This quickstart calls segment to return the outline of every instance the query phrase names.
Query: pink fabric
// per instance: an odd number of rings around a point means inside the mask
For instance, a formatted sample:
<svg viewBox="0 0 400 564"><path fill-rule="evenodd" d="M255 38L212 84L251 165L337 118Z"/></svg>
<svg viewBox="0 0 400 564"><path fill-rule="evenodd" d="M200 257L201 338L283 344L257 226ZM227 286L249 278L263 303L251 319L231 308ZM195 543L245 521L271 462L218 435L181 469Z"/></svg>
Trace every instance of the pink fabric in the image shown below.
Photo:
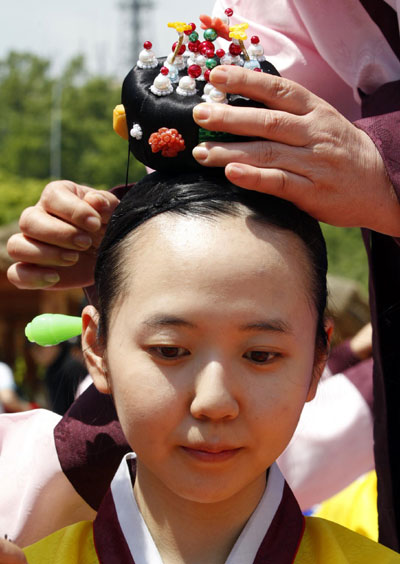
<svg viewBox="0 0 400 564"><path fill-rule="evenodd" d="M343 489L362 474L374 468L373 437L373 423L371 411L362 394L343 373L321 379L316 396L313 400L305 405L297 429L288 446L277 462L285 478L294 492L301 508L307 510Z"/></svg>
<svg viewBox="0 0 400 564"><path fill-rule="evenodd" d="M378 27L370 18L358 0L337 0L330 2L323 0L270 0L266 2L242 0L217 0L213 13L218 16L228 7L232 7L234 13L231 19L231 25L245 21L249 24L248 37L254 34L259 36L267 58L272 62L283 76L301 84L330 103L349 119L353 121L360 117L358 88L368 94L383 84L400 78L400 64Z"/></svg>
<svg viewBox="0 0 400 564"><path fill-rule="evenodd" d="M26 546L67 525L82 520L94 518L95 513L76 492L61 470L55 447L53 434L54 428L61 418L58 414L42 409L18 413L0 415L0 482L1 486L0 507L0 538L6 535L20 546Z"/></svg>

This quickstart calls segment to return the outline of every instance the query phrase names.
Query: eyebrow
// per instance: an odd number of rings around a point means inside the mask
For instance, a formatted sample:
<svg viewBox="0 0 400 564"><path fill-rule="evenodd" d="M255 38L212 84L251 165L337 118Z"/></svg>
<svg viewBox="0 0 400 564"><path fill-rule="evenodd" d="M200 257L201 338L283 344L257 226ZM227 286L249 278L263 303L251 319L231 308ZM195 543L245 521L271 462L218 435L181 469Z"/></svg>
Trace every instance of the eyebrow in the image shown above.
<svg viewBox="0 0 400 564"><path fill-rule="evenodd" d="M239 330L245 332L255 332L260 331L291 334L293 331L289 324L279 319L273 319L271 320L260 320L239 326ZM155 315L143 321L142 325L152 329L163 327L183 327L192 329L197 328L195 324L180 317L168 315Z"/></svg>
<svg viewBox="0 0 400 564"><path fill-rule="evenodd" d="M155 328L173 326L180 327L193 328L197 327L194 324L182 318L176 316L164 315L155 315L143 321L143 325L149 328Z"/></svg>
<svg viewBox="0 0 400 564"><path fill-rule="evenodd" d="M261 331L291 334L293 332L291 326L287 323L282 320L278 319L274 319L270 320L261 320L240 326L239 329L242 331L255 331L253 332Z"/></svg>

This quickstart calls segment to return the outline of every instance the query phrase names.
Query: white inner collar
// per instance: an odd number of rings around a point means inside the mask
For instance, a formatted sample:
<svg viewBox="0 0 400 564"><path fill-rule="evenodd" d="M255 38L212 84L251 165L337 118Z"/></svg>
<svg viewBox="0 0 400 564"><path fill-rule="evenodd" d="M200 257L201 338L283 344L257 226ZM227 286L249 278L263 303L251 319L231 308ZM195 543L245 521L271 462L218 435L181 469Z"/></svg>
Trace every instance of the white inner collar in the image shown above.
<svg viewBox="0 0 400 564"><path fill-rule="evenodd" d="M163 564L162 560L148 528L138 508L134 495L128 465L128 460L137 458L135 453L128 453L122 460L115 476L111 484L111 490L119 523L135 564ZM265 536L276 513L282 498L284 486L284 479L276 463L270 467L266 489L260 501L237 540L228 557L225 564L240 564L253 562L261 543Z"/></svg>

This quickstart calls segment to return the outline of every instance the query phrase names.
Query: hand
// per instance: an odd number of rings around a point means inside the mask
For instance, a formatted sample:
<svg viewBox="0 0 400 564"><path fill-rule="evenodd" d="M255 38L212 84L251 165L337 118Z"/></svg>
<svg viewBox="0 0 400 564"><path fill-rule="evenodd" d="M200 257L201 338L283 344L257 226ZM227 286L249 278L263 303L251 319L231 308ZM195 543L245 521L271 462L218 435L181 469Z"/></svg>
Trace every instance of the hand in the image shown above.
<svg viewBox="0 0 400 564"><path fill-rule="evenodd" d="M233 66L221 66L211 71L210 80L214 86L226 92L240 94L263 103L271 109L234 107L226 104L200 104L194 108L194 118L198 125L207 129L260 138L244 143L202 143L192 152L197 161L206 166L224 166L227 178L238 186L271 194L287 199L319 220L338 226L352 226L365 227L394 236L400 236L400 206L380 155L375 145L366 133L356 127L326 102L296 83L286 79Z"/></svg>
<svg viewBox="0 0 400 564"><path fill-rule="evenodd" d="M16 545L5 539L0 539L0 564L27 564L27 560L22 550Z"/></svg>
<svg viewBox="0 0 400 564"><path fill-rule="evenodd" d="M45 187L37 204L22 211L19 223L21 232L9 238L7 249L12 259L16 261L8 270L8 280L20 289L58 289L90 286L93 282L96 248L100 245L106 226L119 200L111 193L79 185L69 181L55 181Z"/></svg>

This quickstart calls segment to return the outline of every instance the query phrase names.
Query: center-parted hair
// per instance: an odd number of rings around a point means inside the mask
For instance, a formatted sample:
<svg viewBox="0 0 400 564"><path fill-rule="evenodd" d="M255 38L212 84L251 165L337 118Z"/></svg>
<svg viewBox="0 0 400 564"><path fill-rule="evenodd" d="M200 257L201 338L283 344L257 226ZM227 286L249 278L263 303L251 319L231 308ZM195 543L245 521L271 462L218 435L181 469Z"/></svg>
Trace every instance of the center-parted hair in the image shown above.
<svg viewBox="0 0 400 564"><path fill-rule="evenodd" d="M242 214L243 206L249 210L253 219L272 227L292 232L300 238L304 245L309 262L310 280L308 291L310 301L314 306L318 317L316 341L317 348L323 351L326 347L326 334L324 328L324 314L327 298L326 276L327 270L327 256L325 242L319 225L317 221L288 201L258 192L241 189L228 181L224 175L223 169L213 169L200 172L176 173L170 174L155 172L142 179L125 195L116 209L109 223L103 240L99 249L95 273L95 282L99 300L99 339L106 344L110 315L117 298L123 294L126 269L126 251L123 243L127 237L151 218L166 212L192 217L196 216L214 218L221 216L232 216Z"/></svg>

